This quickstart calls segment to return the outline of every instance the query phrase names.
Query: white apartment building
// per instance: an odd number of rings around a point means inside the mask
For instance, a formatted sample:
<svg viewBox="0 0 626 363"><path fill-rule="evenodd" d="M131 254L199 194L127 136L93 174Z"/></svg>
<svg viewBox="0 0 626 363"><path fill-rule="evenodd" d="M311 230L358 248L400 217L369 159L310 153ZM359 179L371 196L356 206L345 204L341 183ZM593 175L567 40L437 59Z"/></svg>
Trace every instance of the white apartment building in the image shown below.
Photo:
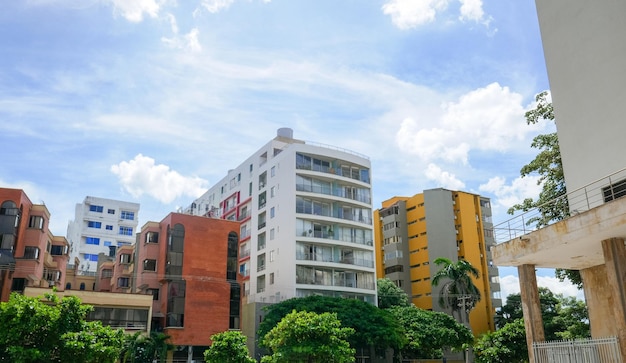
<svg viewBox="0 0 626 363"><path fill-rule="evenodd" d="M244 277L244 303L273 303L296 297L302 297L314 294L360 299L375 305L376 294L372 215L370 162L367 157L344 149L294 139L292 129L280 128L276 137L238 166L228 171L227 175L193 203L185 212L240 221L239 273Z"/></svg>
<svg viewBox="0 0 626 363"><path fill-rule="evenodd" d="M87 196L83 202L76 205L74 220L69 222L67 232L67 239L70 244L70 263L74 263L76 257L80 260L79 271L86 273L95 273L97 269L98 254L103 253L107 255L114 253L117 247L125 245L131 245L135 243L135 235L138 223L139 204L130 202Z"/></svg>

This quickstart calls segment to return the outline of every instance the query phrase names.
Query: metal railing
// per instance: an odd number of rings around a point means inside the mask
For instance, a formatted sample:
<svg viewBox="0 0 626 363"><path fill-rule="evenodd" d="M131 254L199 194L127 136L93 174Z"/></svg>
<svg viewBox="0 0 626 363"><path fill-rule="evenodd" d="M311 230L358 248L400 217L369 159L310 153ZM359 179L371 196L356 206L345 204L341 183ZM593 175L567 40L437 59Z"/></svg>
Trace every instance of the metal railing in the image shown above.
<svg viewBox="0 0 626 363"><path fill-rule="evenodd" d="M497 243L506 242L524 235L537 229L538 223L542 227L548 226L559 221L558 219L550 219L544 215L543 211L561 208L570 208L562 213L565 218L584 212L599 206L607 202L621 197L626 195L626 168L625 168L595 181L585 186L570 192L494 226L494 237Z"/></svg>
<svg viewBox="0 0 626 363"><path fill-rule="evenodd" d="M622 362L619 345L617 337L607 337L609 338L591 339L586 339L567 341L533 342L533 348L534 357L536 363L615 363Z"/></svg>

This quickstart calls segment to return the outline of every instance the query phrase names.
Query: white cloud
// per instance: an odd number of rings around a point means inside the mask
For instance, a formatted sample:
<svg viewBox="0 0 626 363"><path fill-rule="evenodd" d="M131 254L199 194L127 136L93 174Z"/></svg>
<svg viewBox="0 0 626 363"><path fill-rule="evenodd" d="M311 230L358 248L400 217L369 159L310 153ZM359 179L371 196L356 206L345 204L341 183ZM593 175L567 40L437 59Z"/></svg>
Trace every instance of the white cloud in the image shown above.
<svg viewBox="0 0 626 363"><path fill-rule="evenodd" d="M461 4L460 11L460 20L467 21L465 20L470 20L478 22L482 20L484 16L484 12L482 8L482 0L459 0Z"/></svg>
<svg viewBox="0 0 626 363"><path fill-rule="evenodd" d="M203 49L198 39L199 33L199 28L194 28L188 33L183 35L182 37L176 34L171 38L162 37L161 41L166 44L172 48L186 50L192 52L199 52Z"/></svg>
<svg viewBox="0 0 626 363"><path fill-rule="evenodd" d="M490 179L486 183L479 186L479 190L482 192L488 192L494 194L497 198L497 204L507 209L516 204L520 203L527 198L536 198L539 194L542 187L537 184L539 176L530 175L523 178L519 177L513 180L511 184L507 185L505 179L497 176Z"/></svg>
<svg viewBox="0 0 626 363"><path fill-rule="evenodd" d="M537 285L540 287L544 287L556 294L562 294L567 297L572 296L584 301L584 292L566 280L562 282L555 277L551 276L537 276ZM506 301L506 297L511 294L520 293L519 276L512 275L500 276L501 296L504 304Z"/></svg>
<svg viewBox="0 0 626 363"><path fill-rule="evenodd" d="M132 160L128 161L123 161L116 165L111 166L111 172L117 176L124 189L136 198L146 194L160 201L165 204L170 203L180 196L185 196L196 198L206 191L209 185L207 181L197 177L187 177L183 176L176 171L170 170L169 166L162 164L156 164L154 159L139 154Z"/></svg>
<svg viewBox="0 0 626 363"><path fill-rule="evenodd" d="M156 0L110 0L114 8L114 12L120 14L130 22L141 22L145 14L153 18L157 17L160 7Z"/></svg>
<svg viewBox="0 0 626 363"><path fill-rule="evenodd" d="M442 114L438 120L426 120L419 118L408 118L403 121L396 137L400 149L418 156L426 161L442 160L467 164L470 150L474 150L503 152L514 147L516 141L524 140L525 135L538 129L522 122L525 109L522 105L523 95L510 91L508 87L502 87L497 83L493 83L485 87L477 89L460 96L458 101L445 104L442 108Z"/></svg>
<svg viewBox="0 0 626 363"><path fill-rule="evenodd" d="M460 190L465 187L465 183L456 178L456 176L450 172L444 171L436 165L431 163L428 166L425 172L425 174L428 179L436 181L441 187L453 190Z"/></svg>
<svg viewBox="0 0 626 363"><path fill-rule="evenodd" d="M411 29L423 24L432 22L435 20L437 12L445 10L448 4L448 0L392 0L382 6L383 13L391 16L393 22L399 29Z"/></svg>
<svg viewBox="0 0 626 363"><path fill-rule="evenodd" d="M211 13L216 13L220 11L228 8L233 2L234 4L234 0L203 0L201 4L202 8L203 7Z"/></svg>

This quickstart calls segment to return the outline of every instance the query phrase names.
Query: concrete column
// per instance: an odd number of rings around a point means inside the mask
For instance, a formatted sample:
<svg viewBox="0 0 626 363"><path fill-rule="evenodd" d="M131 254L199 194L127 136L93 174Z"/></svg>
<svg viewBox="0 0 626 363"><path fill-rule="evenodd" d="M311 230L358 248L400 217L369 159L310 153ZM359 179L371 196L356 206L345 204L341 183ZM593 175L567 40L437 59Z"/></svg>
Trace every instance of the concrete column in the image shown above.
<svg viewBox="0 0 626 363"><path fill-rule="evenodd" d="M539 297L539 293L536 278L535 265L522 265L518 267L522 307L525 325L527 343L530 363L535 363L533 350L532 346L533 342L539 342L545 340L544 330Z"/></svg>
<svg viewBox="0 0 626 363"><path fill-rule="evenodd" d="M616 335L613 322L612 292L607 279L606 265L599 265L580 270L581 274L589 318L591 334L592 338L603 338Z"/></svg>
<svg viewBox="0 0 626 363"><path fill-rule="evenodd" d="M604 254L608 286L612 294L613 318L612 325L615 326L616 334L619 340L622 357L626 357L626 247L622 238L613 238L602 241L603 254Z"/></svg>

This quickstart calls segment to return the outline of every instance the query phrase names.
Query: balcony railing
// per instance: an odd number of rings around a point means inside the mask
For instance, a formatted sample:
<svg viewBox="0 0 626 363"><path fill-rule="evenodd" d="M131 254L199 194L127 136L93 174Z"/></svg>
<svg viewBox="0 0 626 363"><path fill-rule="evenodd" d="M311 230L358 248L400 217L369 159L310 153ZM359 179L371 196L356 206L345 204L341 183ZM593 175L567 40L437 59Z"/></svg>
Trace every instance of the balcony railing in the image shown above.
<svg viewBox="0 0 626 363"><path fill-rule="evenodd" d="M320 166L318 165L312 166L309 164L296 164L296 169L303 170L309 170L329 174L346 177L351 179L360 181L364 183L369 184L370 183L369 172L365 178L359 173L352 173L352 171L346 175L344 175L342 168L336 168L325 166Z"/></svg>
<svg viewBox="0 0 626 363"><path fill-rule="evenodd" d="M571 217L599 206L607 202L621 197L626 195L626 167L608 176L599 179L585 186L554 199L537 207L494 226L494 236L497 243L506 242L532 232L537 229L538 223L542 227L548 226L559 221L559 219L551 219L545 216L543 212L551 210L564 210L563 214L565 218Z"/></svg>
<svg viewBox="0 0 626 363"><path fill-rule="evenodd" d="M296 190L301 191L314 193L334 196L348 199L353 200L364 203L369 204L371 203L371 198L369 194L363 195L350 195L342 188L334 188L317 186L313 186L299 183L300 184L296 184Z"/></svg>
<svg viewBox="0 0 626 363"><path fill-rule="evenodd" d="M331 256L321 254L309 253L297 253L297 260L310 261L328 262L333 263L339 263L358 266L367 267L371 268L374 267L374 262L373 260L358 258L349 257L345 258L338 258Z"/></svg>
<svg viewBox="0 0 626 363"><path fill-rule="evenodd" d="M330 211L316 210L308 210L305 208L304 210L300 209L296 209L296 213L321 216L341 219L351 221L357 222L370 225L372 224L372 217L368 216L355 216L351 214L344 214L343 212L339 211L332 213Z"/></svg>

